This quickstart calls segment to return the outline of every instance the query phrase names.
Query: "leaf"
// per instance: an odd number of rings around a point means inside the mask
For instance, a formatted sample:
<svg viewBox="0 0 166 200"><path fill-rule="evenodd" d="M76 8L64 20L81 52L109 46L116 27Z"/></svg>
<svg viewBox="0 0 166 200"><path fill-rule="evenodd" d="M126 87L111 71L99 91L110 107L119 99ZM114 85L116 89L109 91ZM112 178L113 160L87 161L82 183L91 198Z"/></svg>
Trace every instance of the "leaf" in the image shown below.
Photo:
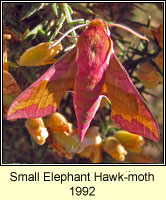
<svg viewBox="0 0 166 200"><path fill-rule="evenodd" d="M85 7L86 6L83 6L79 3L69 3L69 5L72 5L70 6L76 9L81 11L86 14L90 14L95 15L95 13L91 10L90 9Z"/></svg>
<svg viewBox="0 0 166 200"><path fill-rule="evenodd" d="M46 5L47 7L48 3L36 3L34 4L33 4L32 8L27 12L21 20L23 20L31 16L35 13L41 9L43 9Z"/></svg>
<svg viewBox="0 0 166 200"><path fill-rule="evenodd" d="M48 41L50 41L54 40L57 34L58 34L62 27L65 20L65 16L62 12L61 14L61 17L59 19L57 23L57 27L56 27L55 31L50 38L50 40Z"/></svg>
<svg viewBox="0 0 166 200"><path fill-rule="evenodd" d="M33 36L32 37L33 40L36 36L38 32L39 31L43 29L43 25L41 24L39 24L30 31L29 30L29 29L26 30L24 36L23 35L23 40L27 39L29 36Z"/></svg>
<svg viewBox="0 0 166 200"><path fill-rule="evenodd" d="M69 5L67 3L63 3L61 4L62 10L66 18L66 20L69 26L69 28L73 28L72 19L71 14L72 16L73 12ZM71 32L72 36L76 36L76 32L74 31ZM74 38L74 43L78 42L77 41L77 38Z"/></svg>
<svg viewBox="0 0 166 200"><path fill-rule="evenodd" d="M52 8L54 13L57 18L58 16L58 8L59 10L58 5L57 3L52 3Z"/></svg>

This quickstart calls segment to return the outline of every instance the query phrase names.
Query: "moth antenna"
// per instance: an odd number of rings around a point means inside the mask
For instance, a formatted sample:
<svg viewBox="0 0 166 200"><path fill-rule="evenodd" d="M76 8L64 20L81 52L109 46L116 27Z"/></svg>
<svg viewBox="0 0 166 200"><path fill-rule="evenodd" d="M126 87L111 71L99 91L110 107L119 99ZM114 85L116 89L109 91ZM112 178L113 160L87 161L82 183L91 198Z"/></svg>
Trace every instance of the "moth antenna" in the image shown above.
<svg viewBox="0 0 166 200"><path fill-rule="evenodd" d="M65 37L72 38L79 38L79 36L74 36L68 35ZM63 35L65 34L59 31L60 36L61 35Z"/></svg>
<svg viewBox="0 0 166 200"><path fill-rule="evenodd" d="M70 33L75 30L82 27L87 26L87 24L82 24L80 25L79 25L75 27L72 28L65 33L64 32L63 36L60 37L54 44L49 47L50 48L54 47L55 46L62 40Z"/></svg>
<svg viewBox="0 0 166 200"><path fill-rule="evenodd" d="M128 27L125 26L120 24L114 23L110 24L106 24L109 26L121 28L129 32L137 37L141 39L146 40L149 42L149 39L141 35Z"/></svg>

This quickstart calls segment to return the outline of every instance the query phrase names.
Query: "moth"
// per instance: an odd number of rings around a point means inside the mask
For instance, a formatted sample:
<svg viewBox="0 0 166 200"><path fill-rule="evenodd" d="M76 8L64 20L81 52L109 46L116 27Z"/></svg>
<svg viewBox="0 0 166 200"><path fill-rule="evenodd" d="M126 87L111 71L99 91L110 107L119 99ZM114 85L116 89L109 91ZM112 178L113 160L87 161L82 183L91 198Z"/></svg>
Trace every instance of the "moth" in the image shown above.
<svg viewBox="0 0 166 200"><path fill-rule="evenodd" d="M66 92L71 91L73 92L73 104L77 120L78 129L81 141L82 141L92 120L96 113L103 97L107 98L111 103L111 117L121 128L133 133L153 140L157 142L159 139L159 131L157 123L155 119L131 80L128 74L117 57L114 52L113 42L109 35L108 25L101 19L94 19L88 24L86 28L79 37L76 46L66 54L47 71L36 81L14 100L8 111L7 120L11 120L21 118L37 118L44 117L53 113L57 110L61 100ZM122 25L112 24L111 26L123 27ZM142 39L146 39L142 36L138 35L134 33ZM130 28L125 29L131 32L133 32ZM69 30L64 36L69 33Z"/></svg>

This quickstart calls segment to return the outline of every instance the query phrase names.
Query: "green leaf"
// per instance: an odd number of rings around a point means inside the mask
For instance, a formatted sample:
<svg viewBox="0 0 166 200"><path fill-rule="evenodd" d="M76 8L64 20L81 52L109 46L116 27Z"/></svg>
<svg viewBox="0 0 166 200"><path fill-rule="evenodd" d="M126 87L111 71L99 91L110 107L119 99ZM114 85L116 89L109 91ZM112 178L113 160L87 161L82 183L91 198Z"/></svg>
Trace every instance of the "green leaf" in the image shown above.
<svg viewBox="0 0 166 200"><path fill-rule="evenodd" d="M69 5L72 5L70 6L76 9L85 13L86 14L90 14L95 15L95 13L91 10L90 9L85 7L78 3L69 3Z"/></svg>
<svg viewBox="0 0 166 200"><path fill-rule="evenodd" d="M38 11L48 5L48 3L35 3L32 7L24 16L21 20L23 20L31 16Z"/></svg>
<svg viewBox="0 0 166 200"><path fill-rule="evenodd" d="M71 14L73 14L73 12L70 6L69 7L67 3L64 3L60 6L62 6L62 10L66 18L67 22L69 26L69 28L73 28L72 19ZM71 32L72 36L76 36L76 32L74 31ZM74 40L75 44L77 42L77 38L75 38Z"/></svg>
<svg viewBox="0 0 166 200"><path fill-rule="evenodd" d="M51 37L49 41L50 42L55 39L56 36L59 32L62 27L65 20L65 17L63 13L62 13L60 18L57 23L57 26L55 31Z"/></svg>
<svg viewBox="0 0 166 200"><path fill-rule="evenodd" d="M58 17L58 8L59 8L57 3L53 3L52 5L53 11L56 17Z"/></svg>
<svg viewBox="0 0 166 200"><path fill-rule="evenodd" d="M39 31L43 29L43 25L42 24L38 24L35 28L30 31L29 32L27 28L27 33L24 37L24 40L28 37L32 35L34 40L34 38L35 38L38 32Z"/></svg>
<svg viewBox="0 0 166 200"><path fill-rule="evenodd" d="M34 81L30 74L26 71L24 67L20 67L19 69L20 71L27 80L31 83L35 82Z"/></svg>
<svg viewBox="0 0 166 200"><path fill-rule="evenodd" d="M18 67L19 69L19 65L16 64L16 63L9 61L7 61L7 62L9 66L17 69Z"/></svg>

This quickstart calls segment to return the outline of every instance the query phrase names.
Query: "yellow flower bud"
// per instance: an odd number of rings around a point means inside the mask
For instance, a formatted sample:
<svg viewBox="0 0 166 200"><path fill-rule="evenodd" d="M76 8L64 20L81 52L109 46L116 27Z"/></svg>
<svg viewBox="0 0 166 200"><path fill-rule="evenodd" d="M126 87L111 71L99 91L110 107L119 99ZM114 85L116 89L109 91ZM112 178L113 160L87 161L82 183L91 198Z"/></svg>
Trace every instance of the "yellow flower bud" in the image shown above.
<svg viewBox="0 0 166 200"><path fill-rule="evenodd" d="M100 132L98 131L98 127L93 126L91 127L87 130L87 134L86 132L83 142L80 144L83 150L85 148L88 146L91 146L100 144L102 141L101 137L100 136Z"/></svg>
<svg viewBox="0 0 166 200"><path fill-rule="evenodd" d="M27 119L25 123L25 127L27 128L29 132L37 143L40 145L43 145L45 143L46 139L48 136L48 132L44 125L43 119L41 118L38 118L34 119Z"/></svg>
<svg viewBox="0 0 166 200"><path fill-rule="evenodd" d="M48 130L52 132L58 131L62 132L60 131L66 131L67 133L71 133L72 129L72 124L67 122L66 118L61 114L57 112L53 114L48 116L45 120L44 118L45 127L46 126Z"/></svg>
<svg viewBox="0 0 166 200"><path fill-rule="evenodd" d="M124 147L129 151L138 153L142 151L142 147L145 143L144 138L142 136L136 135L124 130L120 130L116 132L115 131L114 137L119 140Z"/></svg>
<svg viewBox="0 0 166 200"><path fill-rule="evenodd" d="M127 152L121 143L114 137L110 137L106 138L106 139L104 143L104 147L103 145L105 152L106 152L113 158L118 161L122 161L121 162L125 160L125 155L127 155Z"/></svg>
<svg viewBox="0 0 166 200"><path fill-rule="evenodd" d="M79 156L83 158L89 158L92 163L101 163L102 161L102 143L99 143L101 144L91 146L87 146L83 151L79 153Z"/></svg>
<svg viewBox="0 0 166 200"><path fill-rule="evenodd" d="M57 55L58 53L62 51L63 47L62 47L61 43L59 43L55 46L51 48L48 48L56 41L51 41L53 42L45 42L38 44L38 45L28 49L22 54L18 63L22 66L37 66L49 64L55 63L56 61L53 57Z"/></svg>
<svg viewBox="0 0 166 200"><path fill-rule="evenodd" d="M59 156L69 158L67 159L72 159L72 158L75 153L75 152L79 151L80 146L79 145L79 139L78 137L76 141L76 138L72 135L70 134L65 131L53 131L55 132L49 131L49 142L52 148L55 149Z"/></svg>
<svg viewBox="0 0 166 200"><path fill-rule="evenodd" d="M67 121L65 117L61 114L57 112L53 114L44 119L45 126L47 127L49 134L49 141L52 148L56 150L59 156L69 158L67 159L72 159L73 156L75 152L79 151L80 148L79 143L79 137L77 133L76 135L72 128L72 124Z"/></svg>
<svg viewBox="0 0 166 200"><path fill-rule="evenodd" d="M87 146L84 150L79 153L79 156L83 158L90 158L91 154L93 150L93 146Z"/></svg>
<svg viewBox="0 0 166 200"><path fill-rule="evenodd" d="M162 79L160 75L153 66L149 63L145 63L141 64L139 68L136 71L137 75L139 79L143 84L146 88L150 89L155 88L158 84L162 82Z"/></svg>
<svg viewBox="0 0 166 200"><path fill-rule="evenodd" d="M8 70L7 55L7 44L6 39L11 39L11 35L9 34L3 34L3 70L9 71Z"/></svg>
<svg viewBox="0 0 166 200"><path fill-rule="evenodd" d="M80 157L88 158L90 159L92 163L101 163L102 161L102 140L99 133L98 128L93 126L94 127L89 128L85 136L83 141L80 145L81 147L81 152L79 154Z"/></svg>

